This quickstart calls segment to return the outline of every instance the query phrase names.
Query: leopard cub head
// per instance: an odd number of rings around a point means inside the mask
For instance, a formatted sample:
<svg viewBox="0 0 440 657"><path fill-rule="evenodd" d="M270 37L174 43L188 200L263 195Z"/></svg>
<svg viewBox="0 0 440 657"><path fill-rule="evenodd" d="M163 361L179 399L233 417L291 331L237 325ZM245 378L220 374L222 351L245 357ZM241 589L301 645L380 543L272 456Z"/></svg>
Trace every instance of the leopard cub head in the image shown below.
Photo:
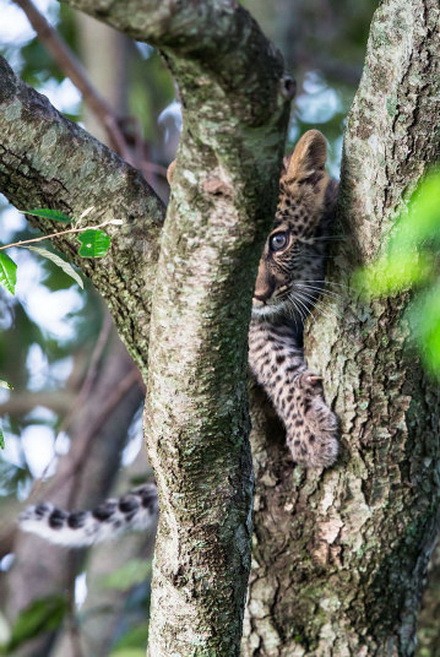
<svg viewBox="0 0 440 657"><path fill-rule="evenodd" d="M302 136L290 157L285 159L285 165L280 180L279 199L273 228L267 239L260 261L253 299L253 317L270 319L279 315L293 317L303 321L318 297L323 283L325 260L325 224L334 203L335 185L325 170L327 151L325 137L317 130L310 130Z"/></svg>

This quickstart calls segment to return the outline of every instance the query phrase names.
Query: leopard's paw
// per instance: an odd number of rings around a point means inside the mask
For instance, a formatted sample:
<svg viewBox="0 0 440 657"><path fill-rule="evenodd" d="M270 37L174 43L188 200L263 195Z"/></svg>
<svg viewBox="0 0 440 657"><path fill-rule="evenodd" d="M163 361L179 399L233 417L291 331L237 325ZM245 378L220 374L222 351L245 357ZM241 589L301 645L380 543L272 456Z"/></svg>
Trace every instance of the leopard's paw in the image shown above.
<svg viewBox="0 0 440 657"><path fill-rule="evenodd" d="M329 467L335 462L339 451L339 430L337 417L327 405L324 398L321 377L307 371L300 376L300 393L297 406L297 415L294 422L287 427L287 442L295 461L307 467Z"/></svg>

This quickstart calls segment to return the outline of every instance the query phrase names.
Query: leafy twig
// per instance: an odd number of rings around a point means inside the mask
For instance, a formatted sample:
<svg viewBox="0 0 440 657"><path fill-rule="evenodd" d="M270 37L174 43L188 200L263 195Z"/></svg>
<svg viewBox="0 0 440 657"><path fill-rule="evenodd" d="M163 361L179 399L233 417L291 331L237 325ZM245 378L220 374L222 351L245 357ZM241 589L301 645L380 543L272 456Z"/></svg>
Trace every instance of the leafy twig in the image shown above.
<svg viewBox="0 0 440 657"><path fill-rule="evenodd" d="M95 230L100 229L109 225L122 225L122 220L110 220L94 226L89 226L78 228L72 228L42 236L19 241L0 246L0 251L14 247L20 247L35 243L60 236L70 234L75 234L85 232L88 230Z"/></svg>

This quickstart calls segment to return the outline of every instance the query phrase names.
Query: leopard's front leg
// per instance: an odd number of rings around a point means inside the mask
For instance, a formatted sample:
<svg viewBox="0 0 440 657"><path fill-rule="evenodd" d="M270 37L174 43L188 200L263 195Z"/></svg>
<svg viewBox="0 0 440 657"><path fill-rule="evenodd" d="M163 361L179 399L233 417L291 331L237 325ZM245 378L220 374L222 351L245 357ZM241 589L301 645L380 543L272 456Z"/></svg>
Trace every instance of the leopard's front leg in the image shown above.
<svg viewBox="0 0 440 657"><path fill-rule="evenodd" d="M276 325L252 321L249 334L249 363L259 383L263 386L273 403L276 411L286 428L286 439L294 461L308 467L328 467L335 462L339 450L337 417L327 405L325 401L320 377L308 370L302 349L298 344L294 329L286 324Z"/></svg>
<svg viewBox="0 0 440 657"><path fill-rule="evenodd" d="M338 424L337 417L328 406L325 401L320 378L309 370L305 369L292 384L293 397L289 405L285 396L285 392L281 390L278 401L273 400L277 408L283 408L282 418L286 427L286 440L295 461L309 467L328 467L334 463L337 457L339 448L338 437ZM287 392L288 397L292 396ZM283 398L286 400L283 405Z"/></svg>

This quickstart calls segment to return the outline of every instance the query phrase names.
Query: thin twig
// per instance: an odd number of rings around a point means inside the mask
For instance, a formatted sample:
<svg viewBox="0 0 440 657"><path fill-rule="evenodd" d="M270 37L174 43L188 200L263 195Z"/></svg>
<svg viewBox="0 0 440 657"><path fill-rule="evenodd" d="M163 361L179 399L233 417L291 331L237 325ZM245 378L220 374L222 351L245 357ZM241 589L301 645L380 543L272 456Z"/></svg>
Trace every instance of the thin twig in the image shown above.
<svg viewBox="0 0 440 657"><path fill-rule="evenodd" d="M56 31L39 11L31 0L13 0L23 10L42 43L52 55L59 67L79 90L88 106L105 128L112 146L128 163L133 164L131 152L123 133L119 127L118 120L107 101L98 92L91 83L84 68L71 50L60 37Z"/></svg>
<svg viewBox="0 0 440 657"><path fill-rule="evenodd" d="M68 234L74 234L102 228L111 225L115 225L115 220L110 220L97 225L78 228L73 228L38 237L25 240L21 240L16 242L5 245L0 245L0 251L14 247L20 247L25 246L29 244L38 242Z"/></svg>

